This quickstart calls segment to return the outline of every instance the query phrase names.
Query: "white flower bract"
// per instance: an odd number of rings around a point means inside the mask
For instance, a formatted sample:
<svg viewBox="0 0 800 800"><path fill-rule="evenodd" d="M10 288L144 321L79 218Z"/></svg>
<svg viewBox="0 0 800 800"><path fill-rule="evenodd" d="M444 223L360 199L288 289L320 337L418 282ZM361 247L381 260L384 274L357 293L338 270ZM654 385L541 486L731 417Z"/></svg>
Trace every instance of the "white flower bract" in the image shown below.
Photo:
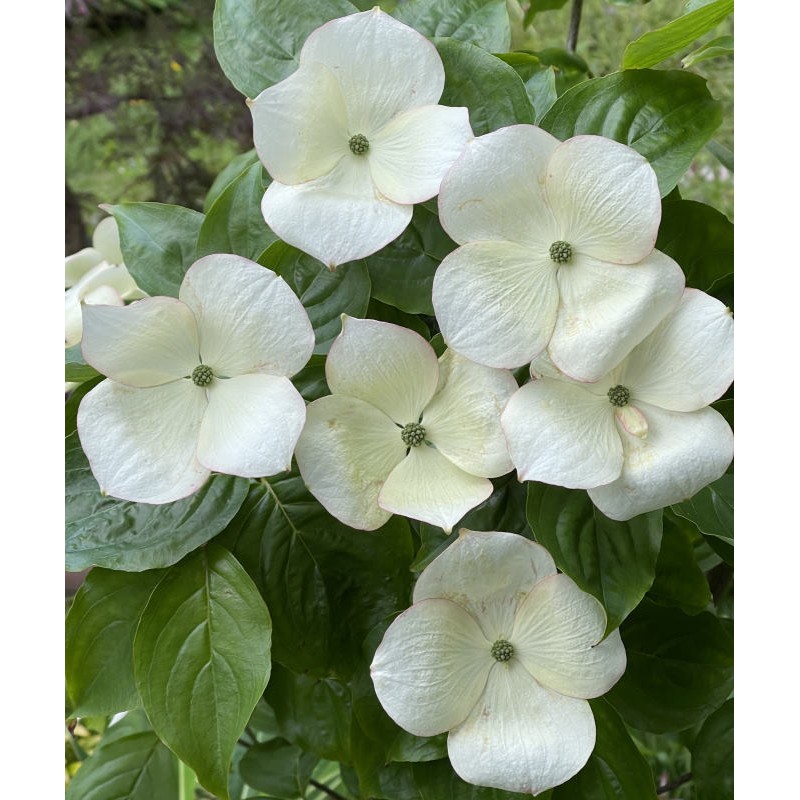
<svg viewBox="0 0 800 800"><path fill-rule="evenodd" d="M85 306L82 351L87 362L108 377L82 399L78 414L78 433L93 473L103 492L120 499L157 504L170 502L195 492L213 471L248 477L266 476L289 468L295 444L305 421L305 403L289 379L306 364L314 348L314 333L304 307L285 282L271 271L237 255L213 254L200 259L187 270L177 298L149 297L127 306Z"/></svg>
<svg viewBox="0 0 800 800"><path fill-rule="evenodd" d="M396 238L410 222L413 204L435 197L444 174L472 136L467 109L438 106L444 85L444 68L435 47L425 37L377 8L332 20L311 33L301 49L298 70L283 81L264 90L251 104L256 152L274 180L263 197L262 209L266 222L280 238L310 254L331 267L372 254Z"/></svg>
<svg viewBox="0 0 800 800"><path fill-rule="evenodd" d="M501 420L520 480L533 480L573 488L585 488L597 507L608 516L620 521L685 500L724 473L733 456L733 436L727 421L708 405L722 395L733 380L733 318L721 302L697 289L686 289L679 306L613 370L595 384L574 383L543 361L533 363L534 380L520 388L509 401Z"/></svg>
<svg viewBox="0 0 800 800"><path fill-rule="evenodd" d="M612 368L678 304L685 280L679 265L654 248L661 212L657 179L649 163L633 149L604 137L579 135L562 143L546 132L531 125L513 125L471 140L443 180L439 195L440 223L460 246L441 262L433 282L433 305L445 342L458 353L489 366L515 368L530 362L546 349L558 368L578 381L595 381Z"/></svg>
<svg viewBox="0 0 800 800"><path fill-rule="evenodd" d="M607 622L603 606L564 574L558 574L551 556L542 546L514 533L461 531L457 540L421 573L414 590L413 605L392 622L375 654L370 671L379 701L394 722L418 737L448 732L448 755L457 774L468 783L535 795L566 781L584 766L595 743L595 722L587 699L607 693L624 672L627 657L617 630L603 639Z"/></svg>
<svg viewBox="0 0 800 800"><path fill-rule="evenodd" d="M332 394L312 402L307 408L307 421L295 451L300 472L309 490L331 514L351 527L370 531L384 524L395 513L428 522L447 531L468 511L492 493L490 478L509 472L512 468L499 420L508 399L518 386L509 371L481 366L447 350L438 361L431 345L417 333L393 324L344 316L342 332L329 350L325 374Z"/></svg>

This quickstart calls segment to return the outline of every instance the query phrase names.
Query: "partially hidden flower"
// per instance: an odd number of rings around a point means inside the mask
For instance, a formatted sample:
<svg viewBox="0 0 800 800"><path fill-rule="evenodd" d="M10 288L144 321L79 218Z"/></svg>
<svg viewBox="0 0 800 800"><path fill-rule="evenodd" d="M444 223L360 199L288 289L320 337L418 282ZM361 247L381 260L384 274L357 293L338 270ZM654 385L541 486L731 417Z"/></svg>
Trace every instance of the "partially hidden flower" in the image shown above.
<svg viewBox="0 0 800 800"><path fill-rule="evenodd" d="M305 403L289 379L307 363L314 347L314 334L305 309L286 283L271 271L237 255L214 254L197 260L187 271L177 299L166 297L145 298L128 306L85 306L82 351L86 362L108 377L84 397L78 411L78 433L93 473L104 493L126 500L158 504L173 501L196 492L213 471L247 477L267 476L289 468L295 444L305 421Z"/></svg>
<svg viewBox="0 0 800 800"><path fill-rule="evenodd" d="M393 324L344 316L342 332L332 345L326 361L326 379L332 394L312 402L307 408L307 420L295 453L300 472L309 490L331 514L352 528L374 530L396 513L437 525L448 531L469 510L489 497L493 488L490 479L512 470L499 419L507 400L516 389L516 382L509 371L483 367L446 350L439 360L430 344L417 333Z"/></svg>
<svg viewBox="0 0 800 800"><path fill-rule="evenodd" d="M98 224L93 233L92 246L81 250L65 258L65 346L69 347L79 343L82 333L81 303L124 306L125 301L138 299L147 295L136 285L123 262L117 223L113 217L106 217Z"/></svg>
<svg viewBox="0 0 800 800"><path fill-rule="evenodd" d="M283 81L266 89L251 103L256 152L273 179L263 199L262 209L266 222L280 238L319 259L330 267L372 254L396 238L411 221L412 205L437 195L441 179L472 135L467 109L437 105L444 87L444 69L436 48L425 37L377 8L332 20L311 33L301 49L298 70Z"/></svg>
<svg viewBox="0 0 800 800"><path fill-rule="evenodd" d="M727 421L708 405L722 395L733 381L733 320L730 310L714 298L696 289L686 289L679 306L613 370L592 385L573 382L542 361L532 364L533 380L515 392L503 414L502 423L520 480L533 480L573 488L586 488L593 502L605 515L620 521L685 500L723 474L733 458L733 436Z"/></svg>
<svg viewBox="0 0 800 800"><path fill-rule="evenodd" d="M423 570L414 588L413 605L392 622L375 654L370 670L378 699L393 721L416 736L429 736L448 731L448 756L456 773L468 783L535 795L568 780L586 764L595 742L595 723L588 700L609 691L626 669L626 654L617 629L603 639L608 619L602 605L564 574L558 574L551 556L542 546L514 533L461 531L457 540Z"/></svg>
<svg viewBox="0 0 800 800"><path fill-rule="evenodd" d="M433 305L446 344L462 355L489 366L513 368L527 364L545 350L559 369L578 381L594 381L610 370L678 304L685 282L680 266L654 247L662 212L656 176L648 162L633 149L604 137L579 135L562 143L546 132L531 125L512 125L472 140L445 177L439 195L440 221L450 236L461 245L441 262L433 281Z"/></svg>

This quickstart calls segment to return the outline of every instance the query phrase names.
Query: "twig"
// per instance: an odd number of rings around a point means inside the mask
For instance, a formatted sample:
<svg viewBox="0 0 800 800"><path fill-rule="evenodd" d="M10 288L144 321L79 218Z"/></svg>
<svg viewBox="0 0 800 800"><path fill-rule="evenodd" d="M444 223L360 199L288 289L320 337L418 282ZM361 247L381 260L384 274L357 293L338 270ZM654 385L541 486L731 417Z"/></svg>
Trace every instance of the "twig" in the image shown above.
<svg viewBox="0 0 800 800"><path fill-rule="evenodd" d="M573 0L566 47L570 53L575 53L577 42L581 18L583 4L583 0Z"/></svg>
<svg viewBox="0 0 800 800"><path fill-rule="evenodd" d="M329 787L313 779L309 779L309 783L316 788L326 793L335 800L347 800L344 796L335 791Z"/></svg>
<svg viewBox="0 0 800 800"><path fill-rule="evenodd" d="M658 795L667 793L694 779L691 772L683 775L671 782L657 788L656 792Z"/></svg>

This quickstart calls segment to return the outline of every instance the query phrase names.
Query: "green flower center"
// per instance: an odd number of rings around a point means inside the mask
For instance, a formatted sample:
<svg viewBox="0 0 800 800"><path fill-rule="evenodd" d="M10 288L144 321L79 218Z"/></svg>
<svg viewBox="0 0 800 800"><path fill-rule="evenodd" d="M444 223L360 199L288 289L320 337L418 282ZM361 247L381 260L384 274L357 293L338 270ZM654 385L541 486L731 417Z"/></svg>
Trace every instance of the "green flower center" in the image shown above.
<svg viewBox="0 0 800 800"><path fill-rule="evenodd" d="M514 654L514 647L506 640L500 639L493 644L491 650L491 654L498 662L507 662Z"/></svg>
<svg viewBox="0 0 800 800"><path fill-rule="evenodd" d="M402 441L409 447L415 447L419 446L423 443L425 436L425 429L420 423L409 423L402 428L401 433Z"/></svg>
<svg viewBox="0 0 800 800"><path fill-rule="evenodd" d="M212 370L209 366L200 363L193 371L191 377L194 384L199 387L207 387L212 381L214 376Z"/></svg>
<svg viewBox="0 0 800 800"><path fill-rule="evenodd" d="M557 241L552 243L549 249L549 253L552 261L561 264L569 262L572 256L572 247L568 242L562 241Z"/></svg>
<svg viewBox="0 0 800 800"><path fill-rule="evenodd" d="M349 140L349 147L352 153L356 155L363 155L369 150L369 141L364 135L359 133L352 136Z"/></svg>
<svg viewBox="0 0 800 800"><path fill-rule="evenodd" d="M608 398L612 405L619 407L623 407L627 405L630 399L630 390L626 387L621 385L617 385L608 390Z"/></svg>

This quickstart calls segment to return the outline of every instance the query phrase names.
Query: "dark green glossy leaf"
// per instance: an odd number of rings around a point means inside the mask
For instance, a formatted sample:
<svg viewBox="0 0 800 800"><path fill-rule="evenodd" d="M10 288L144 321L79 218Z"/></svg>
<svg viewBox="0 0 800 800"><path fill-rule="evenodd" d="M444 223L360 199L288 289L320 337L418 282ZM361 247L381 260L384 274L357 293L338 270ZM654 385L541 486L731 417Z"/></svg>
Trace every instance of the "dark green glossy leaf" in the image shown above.
<svg viewBox="0 0 800 800"><path fill-rule="evenodd" d="M621 718L605 700L601 698L590 701L596 724L596 744L586 765L569 781L553 790L552 800L656 800L656 789L653 775L648 764L631 738Z"/></svg>
<svg viewBox="0 0 800 800"><path fill-rule="evenodd" d="M328 0L324 3L312 3L300 0L216 0L213 20L215 53L223 71L235 88L247 97L254 98L264 89L286 78L298 68L299 53L308 35L315 29L331 19L354 13L359 10L346 0Z"/></svg>
<svg viewBox="0 0 800 800"><path fill-rule="evenodd" d="M151 295L161 295L177 297L185 272L197 258L196 253L197 242L204 215L196 211L179 206L148 202L144 203L126 203L109 207L119 226L121 248L128 271L141 289Z"/></svg>
<svg viewBox="0 0 800 800"><path fill-rule="evenodd" d="M639 729L659 733L682 730L700 722L723 703L730 694L733 684L733 640L728 626L709 612L688 616L677 609L659 606L645 600L620 628L627 655L627 668L621 679L606 697L629 725Z"/></svg>
<svg viewBox="0 0 800 800"><path fill-rule="evenodd" d="M442 259L457 246L444 231L439 222L437 215L422 205L415 205L411 223L399 237L381 250L366 259L372 284L372 295L375 299L409 313L434 314L431 293L434 273Z"/></svg>
<svg viewBox="0 0 800 800"><path fill-rule="evenodd" d="M326 354L341 329L341 313L362 318L368 307L371 288L370 277L364 261L350 262L333 271L313 257L281 241L276 241L265 250L258 259L260 263L280 275L300 299L308 314L315 332L316 341L314 354Z"/></svg>
<svg viewBox="0 0 800 800"><path fill-rule="evenodd" d="M712 29L733 11L733 0L715 0L674 20L662 27L646 33L626 46L623 56L622 69L639 69L654 66L678 52Z"/></svg>
<svg viewBox="0 0 800 800"><path fill-rule="evenodd" d="M475 786L464 781L453 771L449 761L445 760L415 763L413 767L414 780L422 800L523 800L523 798L530 798L530 794L520 794L491 788ZM546 800L552 796L549 791L537 795L537 797Z"/></svg>
<svg viewBox="0 0 800 800"><path fill-rule="evenodd" d="M217 176L211 186L204 201L204 213L207 213L216 200L230 184L234 180L253 165L258 162L258 157L254 148L233 158Z"/></svg>
<svg viewBox="0 0 800 800"><path fill-rule="evenodd" d="M239 763L239 770L246 784L273 797L282 800L292 800L303 797L313 770L318 760L314 754L306 753L297 746L279 739L264 743L261 743L249 748Z"/></svg>
<svg viewBox="0 0 800 800"><path fill-rule="evenodd" d="M696 738L692 751L692 772L698 800L734 800L734 702L731 698L715 712L707 718Z"/></svg>
<svg viewBox="0 0 800 800"><path fill-rule="evenodd" d="M143 612L134 641L134 674L144 709L161 739L196 773L200 784L224 800L228 800L228 773L234 748L270 677L270 614L250 578L232 555L213 542L171 568L156 588Z"/></svg>
<svg viewBox="0 0 800 800"><path fill-rule="evenodd" d="M430 337L430 330L420 315L406 313L393 306L382 303L374 299L371 299L366 314L367 318L388 322L415 331L427 339Z"/></svg>
<svg viewBox="0 0 800 800"><path fill-rule="evenodd" d="M72 714L77 717L98 714L110 714L134 708L141 705L133 674L133 638L142 612L152 591L164 574L164 570L152 570L136 573L128 573L96 568L89 573L75 596L66 619L65 646L66 687L74 706Z"/></svg>
<svg viewBox="0 0 800 800"><path fill-rule="evenodd" d="M401 730L393 741L388 751L387 756L390 761L409 762L424 762L438 760L447 757L447 733L431 737L418 737Z"/></svg>
<svg viewBox="0 0 800 800"><path fill-rule="evenodd" d="M567 0L531 0L523 18L523 24L525 28L531 24L536 13L543 11L560 9L566 4Z"/></svg>
<svg viewBox="0 0 800 800"><path fill-rule="evenodd" d="M504 51L509 48L511 35L509 17L505 0L408 0L397 7L392 14L398 19L429 37L450 37L457 40L469 42L492 52Z"/></svg>
<svg viewBox="0 0 800 800"><path fill-rule="evenodd" d="M733 475L726 474L701 490L689 500L671 507L674 512L680 516L690 520L705 534L717 537L732 545L734 538L734 484Z"/></svg>
<svg viewBox="0 0 800 800"><path fill-rule="evenodd" d="M559 97L570 88L586 80L590 73L590 68L586 61L578 54L559 47L552 47L532 52L539 60L541 65L545 67L553 67L556 92ZM537 111L537 125L542 117Z"/></svg>
<svg viewBox="0 0 800 800"><path fill-rule="evenodd" d="M689 167L695 154L705 145L722 120L721 105L710 95L704 79L694 74L677 71L643 70L628 70L582 82L566 91L556 102L541 122L541 126L561 140L580 134L595 134L614 139L630 146L649 160L657 176L662 196L667 195Z"/></svg>
<svg viewBox="0 0 800 800"><path fill-rule="evenodd" d="M331 393L327 384L325 370L325 356L313 354L308 363L300 372L293 376L292 381L307 403Z"/></svg>
<svg viewBox="0 0 800 800"><path fill-rule="evenodd" d="M557 99L556 82L556 70L551 66L544 65L538 56L532 52L519 52L495 53L497 57L513 68L519 75L523 81L528 95L534 109L536 122L542 119L545 114Z"/></svg>
<svg viewBox="0 0 800 800"><path fill-rule="evenodd" d="M79 571L93 565L135 572L172 565L220 532L234 516L246 497L249 483L246 479L225 475L213 475L195 494L175 502L159 505L129 502L102 495L80 445L78 435L76 431L65 439L66 495L66 570Z"/></svg>
<svg viewBox="0 0 800 800"><path fill-rule="evenodd" d="M608 632L617 627L638 604L652 584L662 536L662 514L661 510L640 515L626 522L610 520L594 506L586 492L531 482L528 489L527 517L536 540L547 548L559 568L568 575L585 591L590 593L603 603L608 616Z"/></svg>
<svg viewBox="0 0 800 800"><path fill-rule="evenodd" d="M475 45L446 38L435 40L436 45L444 65L446 77L445 88L440 103L449 106L466 106L469 111L470 124L476 136L490 132L504 126L519 123L534 123L535 116L522 80L512 67Z"/></svg>
<svg viewBox="0 0 800 800"><path fill-rule="evenodd" d="M96 377L100 374L92 367L85 363L82 353L80 343L65 349L65 381L74 382L83 382Z"/></svg>
<svg viewBox="0 0 800 800"><path fill-rule="evenodd" d="M254 260L271 244L278 239L267 225L262 214L260 205L264 194L263 167L257 161L231 181L211 206L200 228L197 246L197 258L213 253L230 253Z"/></svg>

